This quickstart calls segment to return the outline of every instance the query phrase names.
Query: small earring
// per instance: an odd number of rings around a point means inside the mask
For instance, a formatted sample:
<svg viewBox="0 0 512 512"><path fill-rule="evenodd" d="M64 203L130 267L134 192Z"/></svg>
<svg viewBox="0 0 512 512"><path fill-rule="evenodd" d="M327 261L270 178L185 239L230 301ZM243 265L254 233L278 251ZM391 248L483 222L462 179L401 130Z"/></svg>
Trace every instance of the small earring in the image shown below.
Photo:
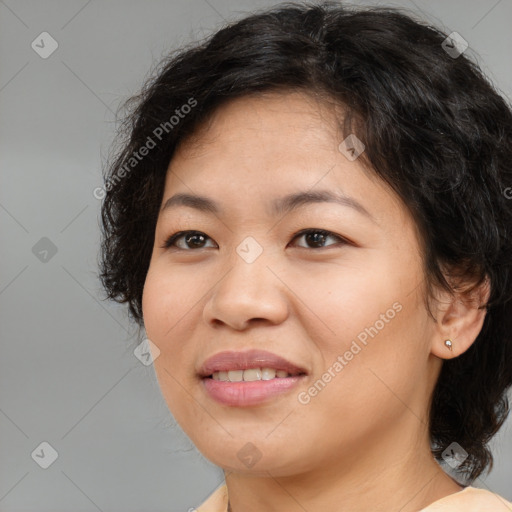
<svg viewBox="0 0 512 512"><path fill-rule="evenodd" d="M451 352L452 350L452 341L450 339L446 339L448 340L444 340L446 341L444 342L447 347Z"/></svg>

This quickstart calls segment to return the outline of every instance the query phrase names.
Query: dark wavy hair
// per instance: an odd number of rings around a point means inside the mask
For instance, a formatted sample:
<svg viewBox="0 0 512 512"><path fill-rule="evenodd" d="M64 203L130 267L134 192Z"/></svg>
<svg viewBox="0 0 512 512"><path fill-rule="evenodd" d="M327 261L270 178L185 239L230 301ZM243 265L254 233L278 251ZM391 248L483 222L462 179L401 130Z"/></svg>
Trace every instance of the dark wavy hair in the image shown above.
<svg viewBox="0 0 512 512"><path fill-rule="evenodd" d="M446 50L446 34L400 8L353 8L326 1L320 4L286 3L229 24L201 42L182 48L164 59L136 96L124 103L126 113L104 174L105 185L101 214L102 235L100 277L108 298L129 305L129 317L142 327L142 292L153 248L156 222L162 199L167 168L178 144L186 139L226 101L254 93L303 91L344 108L343 133L354 133L367 146L359 161L393 188L414 217L422 237L427 306L434 284L448 291L470 291L488 279L491 288L483 327L472 346L459 357L444 361L430 404L429 424L432 455L441 463L443 450L455 440L470 454L456 472L471 482L487 468L492 469L493 458L487 444L506 419L510 408L506 393L512 384L512 115L511 107L467 55L450 55Z"/></svg>

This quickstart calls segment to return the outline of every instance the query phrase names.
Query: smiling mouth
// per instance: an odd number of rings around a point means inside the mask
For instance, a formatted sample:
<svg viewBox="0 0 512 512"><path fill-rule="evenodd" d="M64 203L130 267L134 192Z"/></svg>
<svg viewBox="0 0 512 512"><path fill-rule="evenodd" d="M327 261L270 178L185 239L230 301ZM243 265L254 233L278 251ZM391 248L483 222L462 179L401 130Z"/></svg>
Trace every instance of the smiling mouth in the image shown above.
<svg viewBox="0 0 512 512"><path fill-rule="evenodd" d="M225 351L219 352L204 361L202 366L195 371L201 380L202 388L208 397L221 405L231 407L250 407L268 404L278 399L284 399L307 378L308 373L305 367L290 361L284 357L269 351L260 349L252 349L241 351Z"/></svg>

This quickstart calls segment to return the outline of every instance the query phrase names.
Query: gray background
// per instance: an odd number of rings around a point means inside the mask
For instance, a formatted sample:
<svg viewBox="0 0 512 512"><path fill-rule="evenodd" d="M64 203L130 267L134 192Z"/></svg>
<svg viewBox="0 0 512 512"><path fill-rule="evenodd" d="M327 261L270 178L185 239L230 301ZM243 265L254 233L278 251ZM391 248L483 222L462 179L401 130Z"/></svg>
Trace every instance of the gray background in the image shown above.
<svg viewBox="0 0 512 512"><path fill-rule="evenodd" d="M245 12L278 3L270 1L228 0L124 1L0 0L0 164L2 171L0 210L2 229L0 288L1 341L0 374L0 511L184 511L201 503L222 481L222 471L204 459L174 423L161 395L152 366L145 366L132 354L137 342L137 329L128 323L125 307L102 301L96 267L99 242L98 218L100 203L93 195L94 188L102 185L101 168L114 134L116 109L121 101L138 90L147 74L167 51L206 35ZM475 56L496 86L510 98L512 94L512 72L510 67L512 0L381 2L406 7L448 31L457 30L470 44L467 54ZM510 418L492 444L497 463L488 478L478 479L474 485L490 489L512 500L512 422ZM43 31L49 32L60 46L48 59L42 59L30 45ZM31 455L46 440L59 454L49 469L42 469ZM352 2L367 5L380 2Z"/></svg>

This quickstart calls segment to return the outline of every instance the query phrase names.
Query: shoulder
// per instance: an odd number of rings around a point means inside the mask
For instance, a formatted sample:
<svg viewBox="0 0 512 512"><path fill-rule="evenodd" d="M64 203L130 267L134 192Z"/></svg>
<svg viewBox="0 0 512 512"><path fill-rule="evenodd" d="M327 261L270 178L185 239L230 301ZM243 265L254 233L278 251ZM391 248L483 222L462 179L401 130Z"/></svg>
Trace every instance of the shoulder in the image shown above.
<svg viewBox="0 0 512 512"><path fill-rule="evenodd" d="M225 483L223 483L194 511L199 512L226 512L227 510L228 497L227 494L227 487Z"/></svg>
<svg viewBox="0 0 512 512"><path fill-rule="evenodd" d="M484 489L469 486L461 491L450 495L435 502L420 511L421 512L481 512L488 509L494 512L512 512L512 503L508 501L500 495ZM225 483L217 488L196 510L196 512L227 512L227 487Z"/></svg>
<svg viewBox="0 0 512 512"><path fill-rule="evenodd" d="M461 491L450 495L435 502L420 511L421 512L480 512L483 510L491 510L494 512L512 512L512 504L500 495L484 489L468 486Z"/></svg>

